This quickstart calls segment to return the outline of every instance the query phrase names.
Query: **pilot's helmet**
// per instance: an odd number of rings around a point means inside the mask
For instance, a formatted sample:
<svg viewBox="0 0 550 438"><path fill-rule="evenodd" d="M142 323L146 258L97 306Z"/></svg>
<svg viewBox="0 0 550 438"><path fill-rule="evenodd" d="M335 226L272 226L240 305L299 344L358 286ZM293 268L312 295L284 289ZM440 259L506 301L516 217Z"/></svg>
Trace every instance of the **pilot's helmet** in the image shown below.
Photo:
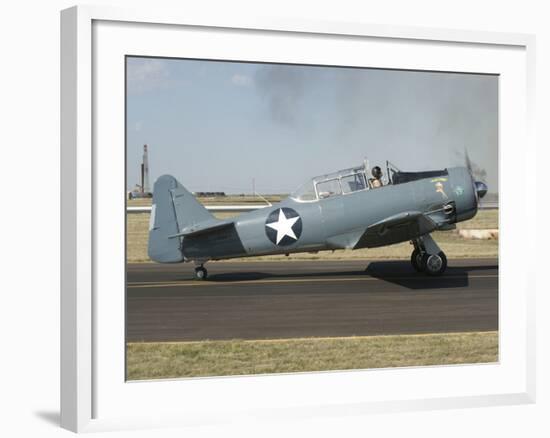
<svg viewBox="0 0 550 438"><path fill-rule="evenodd" d="M373 177L379 179L382 177L382 172L380 167L379 166L375 166L374 168L373 166L372 173Z"/></svg>

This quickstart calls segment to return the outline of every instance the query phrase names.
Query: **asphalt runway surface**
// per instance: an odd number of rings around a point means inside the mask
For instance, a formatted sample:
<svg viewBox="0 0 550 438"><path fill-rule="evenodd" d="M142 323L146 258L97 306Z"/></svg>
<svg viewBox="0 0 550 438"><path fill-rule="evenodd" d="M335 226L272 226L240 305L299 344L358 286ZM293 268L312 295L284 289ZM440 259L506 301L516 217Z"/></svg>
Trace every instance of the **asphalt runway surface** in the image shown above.
<svg viewBox="0 0 550 438"><path fill-rule="evenodd" d="M413 270L408 261L337 261L213 262L207 264L208 280L198 281L193 279L193 265L128 264L127 269L127 341L185 341L233 339L264 339L353 336L498 330L498 261L494 259L475 260L450 260L447 270L442 277L429 277Z"/></svg>

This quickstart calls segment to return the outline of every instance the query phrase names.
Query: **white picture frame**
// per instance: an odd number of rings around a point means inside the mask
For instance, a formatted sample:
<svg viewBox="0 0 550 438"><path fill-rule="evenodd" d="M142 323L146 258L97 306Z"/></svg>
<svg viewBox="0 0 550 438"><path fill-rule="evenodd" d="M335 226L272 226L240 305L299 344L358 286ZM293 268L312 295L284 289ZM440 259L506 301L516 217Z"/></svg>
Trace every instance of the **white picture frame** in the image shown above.
<svg viewBox="0 0 550 438"><path fill-rule="evenodd" d="M317 22L303 20L249 19L229 20L214 16L196 16L175 11L144 10L140 11L102 7L80 6L62 11L61 16L61 253L61 426L76 432L217 423L242 418L270 419L276 415L299 417L527 403L535 401L535 321L533 268L513 254L514 245L535 248L535 233L521 236L506 232L526 223L535 223L536 209L535 192L514 183L513 172L533 175L527 158L536 151L532 131L534 84L534 37L529 35L385 26L357 23ZM120 111L124 106L124 75L119 75L125 54L347 65L395 68L492 73L500 75L499 155L501 225L500 262L499 329L500 362L495 364L197 379L133 383L124 382L124 306L124 289L119 288L124 279L120 227L124 219L124 194L121 181L124 121ZM523 144L523 156L510 157L511 146Z"/></svg>

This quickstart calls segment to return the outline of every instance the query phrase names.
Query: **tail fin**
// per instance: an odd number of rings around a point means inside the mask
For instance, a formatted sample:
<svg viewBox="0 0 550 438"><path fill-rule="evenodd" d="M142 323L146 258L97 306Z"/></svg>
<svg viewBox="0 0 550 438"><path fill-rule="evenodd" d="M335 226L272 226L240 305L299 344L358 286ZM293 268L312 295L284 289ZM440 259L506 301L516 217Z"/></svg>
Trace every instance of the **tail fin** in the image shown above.
<svg viewBox="0 0 550 438"><path fill-rule="evenodd" d="M164 175L157 179L154 186L152 207L149 230L148 254L151 259L160 263L175 263L184 261L180 238L172 238L183 229L205 221L214 219L210 212L203 207L175 178L169 175Z"/></svg>

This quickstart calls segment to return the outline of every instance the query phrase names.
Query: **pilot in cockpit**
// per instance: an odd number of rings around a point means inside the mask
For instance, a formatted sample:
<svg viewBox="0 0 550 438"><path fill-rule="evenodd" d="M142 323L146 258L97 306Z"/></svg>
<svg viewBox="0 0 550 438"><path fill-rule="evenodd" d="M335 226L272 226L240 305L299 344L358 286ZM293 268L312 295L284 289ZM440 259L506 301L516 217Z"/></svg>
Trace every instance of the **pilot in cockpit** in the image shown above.
<svg viewBox="0 0 550 438"><path fill-rule="evenodd" d="M383 175L380 167L379 166L375 166L372 170L372 174L373 178L369 179L372 187L373 188L381 187L383 185L382 180L382 175Z"/></svg>

